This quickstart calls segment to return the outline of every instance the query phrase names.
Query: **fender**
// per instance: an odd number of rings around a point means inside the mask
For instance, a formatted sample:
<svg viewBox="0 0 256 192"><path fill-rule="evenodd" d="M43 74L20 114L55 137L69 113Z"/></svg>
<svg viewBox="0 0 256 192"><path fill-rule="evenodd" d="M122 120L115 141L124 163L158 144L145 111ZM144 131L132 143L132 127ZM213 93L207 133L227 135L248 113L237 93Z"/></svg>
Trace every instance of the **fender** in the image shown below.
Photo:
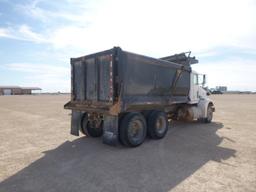
<svg viewBox="0 0 256 192"><path fill-rule="evenodd" d="M215 108L213 104L212 100L211 100L208 98L203 98L205 99L200 99L198 104L198 108L201 110L202 118L206 118L207 116L207 110L209 105L211 105L213 108L213 113L215 110Z"/></svg>

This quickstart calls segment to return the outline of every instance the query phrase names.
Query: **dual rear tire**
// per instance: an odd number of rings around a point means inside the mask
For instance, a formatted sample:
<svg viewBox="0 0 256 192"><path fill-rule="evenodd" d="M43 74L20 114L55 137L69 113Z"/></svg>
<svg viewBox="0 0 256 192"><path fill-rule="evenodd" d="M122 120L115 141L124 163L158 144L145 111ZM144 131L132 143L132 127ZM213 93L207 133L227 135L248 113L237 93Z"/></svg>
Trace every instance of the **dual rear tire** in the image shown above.
<svg viewBox="0 0 256 192"><path fill-rule="evenodd" d="M90 122L88 119L88 115L85 113L82 118L81 122L81 126L80 131L85 135L93 137L98 137L102 136L103 132L103 121L97 122L93 122L95 121Z"/></svg>
<svg viewBox="0 0 256 192"><path fill-rule="evenodd" d="M166 113L159 111L152 111L149 115L147 119L148 119L148 134L150 138L155 139L162 139L166 134L168 130L168 119Z"/></svg>
<svg viewBox="0 0 256 192"><path fill-rule="evenodd" d="M159 111L151 111L145 116L140 113L136 112L132 112L128 113L120 120L119 133L119 139L122 144L129 147L137 147L143 143L147 135L153 139L162 139L166 134L168 130L168 121L166 113ZM81 121L81 127L80 131L85 135L93 137L98 137L102 136L103 132L103 121L99 122L89 121L88 119L88 115L85 113Z"/></svg>
<svg viewBox="0 0 256 192"><path fill-rule="evenodd" d="M163 138L166 134L168 130L168 121L166 113L159 111L153 111L148 114L146 118L140 113L134 112L129 113L124 116L121 120L120 128L119 133L120 133L119 137L122 144L129 147L136 147L140 145L145 141L146 135L153 139L159 139Z"/></svg>

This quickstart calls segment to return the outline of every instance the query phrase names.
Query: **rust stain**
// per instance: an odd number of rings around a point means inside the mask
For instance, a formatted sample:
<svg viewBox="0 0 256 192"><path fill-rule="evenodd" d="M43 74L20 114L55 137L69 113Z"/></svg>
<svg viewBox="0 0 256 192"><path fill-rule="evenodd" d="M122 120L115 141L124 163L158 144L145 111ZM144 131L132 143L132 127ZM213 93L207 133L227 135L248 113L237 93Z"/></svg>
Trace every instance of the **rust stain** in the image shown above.
<svg viewBox="0 0 256 192"><path fill-rule="evenodd" d="M109 113L112 115L118 115L120 113L121 109L121 99L122 98L118 97L118 101L109 109Z"/></svg>

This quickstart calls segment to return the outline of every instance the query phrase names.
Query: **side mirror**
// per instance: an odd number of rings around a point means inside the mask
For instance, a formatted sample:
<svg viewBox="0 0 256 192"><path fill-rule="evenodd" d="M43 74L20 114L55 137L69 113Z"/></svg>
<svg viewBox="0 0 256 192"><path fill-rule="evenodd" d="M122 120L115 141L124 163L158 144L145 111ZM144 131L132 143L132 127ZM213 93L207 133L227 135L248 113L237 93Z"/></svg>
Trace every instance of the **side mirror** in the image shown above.
<svg viewBox="0 0 256 192"><path fill-rule="evenodd" d="M203 78L203 85L207 84L206 83L206 75L204 73Z"/></svg>

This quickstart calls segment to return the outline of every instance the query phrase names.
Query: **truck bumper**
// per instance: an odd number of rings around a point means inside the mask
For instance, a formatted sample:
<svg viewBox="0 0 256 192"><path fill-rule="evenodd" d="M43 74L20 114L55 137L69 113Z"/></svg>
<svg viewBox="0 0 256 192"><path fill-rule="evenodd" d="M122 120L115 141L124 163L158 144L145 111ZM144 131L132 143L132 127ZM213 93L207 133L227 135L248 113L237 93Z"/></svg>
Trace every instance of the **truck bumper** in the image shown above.
<svg viewBox="0 0 256 192"><path fill-rule="evenodd" d="M89 104L81 102L73 102L71 101L69 102L64 105L64 109L68 109L78 111L94 112L103 113L109 113L109 110L111 106L110 104L102 103L97 103L89 105Z"/></svg>

